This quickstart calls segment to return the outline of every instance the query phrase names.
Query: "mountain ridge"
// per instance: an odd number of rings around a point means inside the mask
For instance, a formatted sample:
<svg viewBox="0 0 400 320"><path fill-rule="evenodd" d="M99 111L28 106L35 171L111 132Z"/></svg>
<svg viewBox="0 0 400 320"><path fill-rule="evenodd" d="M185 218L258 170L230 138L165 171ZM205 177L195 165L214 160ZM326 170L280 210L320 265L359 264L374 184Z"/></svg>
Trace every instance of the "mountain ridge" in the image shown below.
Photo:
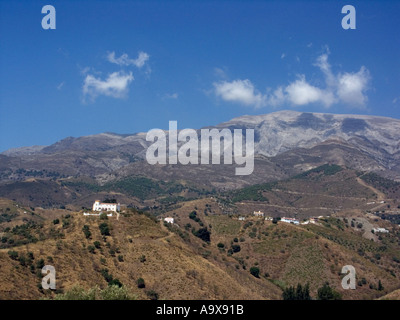
<svg viewBox="0 0 400 320"><path fill-rule="evenodd" d="M230 129L255 129L255 155L256 165L254 173L248 177L234 177L229 166L171 165L164 166L148 164L145 159L146 150L150 143L146 139L146 133L126 134L104 133L74 138L68 137L48 146L9 150L0 154L0 182L23 180L33 172L51 171L61 176L70 177L87 176L103 182L131 175L136 175L140 172L157 179L156 173L160 174L160 178L171 180L184 178L193 181L206 180L206 184L218 187L228 184L238 187L254 183L260 183L260 179L271 180L272 175L275 179L285 178L325 163L334 163L351 167L357 170L374 172L395 180L400 180L400 120L391 118L366 115L339 115L324 113L310 113L287 110L261 115L238 117L214 126L203 128Z"/></svg>

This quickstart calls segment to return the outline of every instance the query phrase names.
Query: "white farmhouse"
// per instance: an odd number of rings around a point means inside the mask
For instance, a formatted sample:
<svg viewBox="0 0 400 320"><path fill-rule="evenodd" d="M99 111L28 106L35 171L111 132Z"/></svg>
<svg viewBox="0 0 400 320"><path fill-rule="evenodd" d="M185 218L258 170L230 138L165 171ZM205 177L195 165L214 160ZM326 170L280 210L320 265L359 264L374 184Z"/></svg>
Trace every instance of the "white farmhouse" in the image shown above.
<svg viewBox="0 0 400 320"><path fill-rule="evenodd" d="M119 212L120 210L120 204L114 203L103 203L99 201L101 200L96 200L93 205L93 211L108 211Z"/></svg>
<svg viewBox="0 0 400 320"><path fill-rule="evenodd" d="M254 213L254 216L260 217L264 217L264 213L260 211L254 211L253 215Z"/></svg>
<svg viewBox="0 0 400 320"><path fill-rule="evenodd" d="M174 224L174 218L170 217L166 217L165 219L164 217L164 222L172 224Z"/></svg>
<svg viewBox="0 0 400 320"><path fill-rule="evenodd" d="M280 219L282 220L280 221L287 223L291 223L297 225L299 225L299 221L297 219L293 218L288 218L284 217Z"/></svg>
<svg viewBox="0 0 400 320"><path fill-rule="evenodd" d="M379 233L377 232L385 233L389 233L389 230L388 230L384 228L373 228L372 231L373 229L374 233Z"/></svg>
<svg viewBox="0 0 400 320"><path fill-rule="evenodd" d="M306 220L300 224L305 225L312 223L310 224L317 224L317 221L319 221L315 218L311 218L308 220Z"/></svg>

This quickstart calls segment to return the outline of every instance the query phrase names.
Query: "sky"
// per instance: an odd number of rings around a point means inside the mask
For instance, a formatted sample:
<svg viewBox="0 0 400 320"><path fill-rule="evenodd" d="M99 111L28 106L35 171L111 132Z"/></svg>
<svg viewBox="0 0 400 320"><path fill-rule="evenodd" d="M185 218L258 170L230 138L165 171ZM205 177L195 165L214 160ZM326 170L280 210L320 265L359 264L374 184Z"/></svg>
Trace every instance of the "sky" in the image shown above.
<svg viewBox="0 0 400 320"><path fill-rule="evenodd" d="M49 145L69 136L77 137L107 132L124 134L149 131L154 128L168 129L169 120L178 120L178 129L199 128L224 122L238 116L264 114L281 110L375 115L400 118L400 1L377 0L373 1L215 1L114 1L0 0L0 152L10 148L35 145ZM341 13L344 5L352 5L355 9L356 29L344 29L341 22L348 12ZM43 29L42 22L49 12L41 13L44 5L52 5L55 9L55 29Z"/></svg>

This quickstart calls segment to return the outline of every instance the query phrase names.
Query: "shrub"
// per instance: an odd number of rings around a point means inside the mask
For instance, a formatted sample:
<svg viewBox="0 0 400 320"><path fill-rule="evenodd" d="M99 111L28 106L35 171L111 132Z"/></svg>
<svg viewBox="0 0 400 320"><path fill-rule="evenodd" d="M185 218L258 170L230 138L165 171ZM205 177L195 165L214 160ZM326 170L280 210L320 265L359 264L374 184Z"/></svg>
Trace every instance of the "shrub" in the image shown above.
<svg viewBox="0 0 400 320"><path fill-rule="evenodd" d="M379 280L378 285L378 290L381 291L384 289L383 284L382 286L381 280Z"/></svg>
<svg viewBox="0 0 400 320"><path fill-rule="evenodd" d="M91 245L90 245L87 247L89 252L93 254L95 253L95 247Z"/></svg>
<svg viewBox="0 0 400 320"><path fill-rule="evenodd" d="M146 259L145 255L142 255L139 259L140 262L143 263L147 260Z"/></svg>
<svg viewBox="0 0 400 320"><path fill-rule="evenodd" d="M234 244L230 247L232 247L232 252L235 253L240 252L241 248L240 245Z"/></svg>
<svg viewBox="0 0 400 320"><path fill-rule="evenodd" d="M44 267L45 263L44 264L44 259L41 259L37 261L36 266L37 269L42 269Z"/></svg>
<svg viewBox="0 0 400 320"><path fill-rule="evenodd" d="M127 288L123 287L113 286L109 286L102 290L97 287L92 288L86 291L82 288L75 286L70 290L66 292L61 294L57 294L53 300L134 300L137 298L129 292Z"/></svg>
<svg viewBox="0 0 400 320"><path fill-rule="evenodd" d="M96 247L94 248L100 249L101 245L99 241L96 241L92 244Z"/></svg>
<svg viewBox="0 0 400 320"><path fill-rule="evenodd" d="M91 237L91 233L89 229L89 226L88 225L84 225L82 229L83 232L87 240L88 239Z"/></svg>
<svg viewBox="0 0 400 320"><path fill-rule="evenodd" d="M119 262L123 262L124 260L123 255L118 255L118 260Z"/></svg>
<svg viewBox="0 0 400 320"><path fill-rule="evenodd" d="M13 260L18 260L18 252L12 250L8 251L8 253L9 257Z"/></svg>
<svg viewBox="0 0 400 320"><path fill-rule="evenodd" d="M202 224L201 220L197 217L197 213L196 211L192 211L189 215L189 218L197 222L201 225L202 225Z"/></svg>
<svg viewBox="0 0 400 320"><path fill-rule="evenodd" d="M107 223L101 223L99 226L99 227L101 234L101 235L105 236L109 236L110 234L109 227Z"/></svg>
<svg viewBox="0 0 400 320"><path fill-rule="evenodd" d="M135 300L135 296L132 295L128 289L122 286L114 285L109 285L108 287L100 291L100 296L102 300Z"/></svg>
<svg viewBox="0 0 400 320"><path fill-rule="evenodd" d="M259 278L259 275L260 271L258 267L253 266L253 267L250 268L250 272L254 277Z"/></svg>
<svg viewBox="0 0 400 320"><path fill-rule="evenodd" d="M53 219L53 223L54 225L59 224L60 220L59 222L59 219L55 219L54 221Z"/></svg>
<svg viewBox="0 0 400 320"><path fill-rule="evenodd" d="M116 286L121 287L124 285L118 280L120 279L113 279L107 284L110 286Z"/></svg>
<svg viewBox="0 0 400 320"><path fill-rule="evenodd" d="M106 269L101 269L101 271L100 271L105 280L109 283L109 282L113 280L113 278L111 274L109 274L108 269L104 268Z"/></svg>
<svg viewBox="0 0 400 320"><path fill-rule="evenodd" d="M159 296L158 297L158 293L153 290L150 290L146 292L146 293L150 300L158 300Z"/></svg>
<svg viewBox="0 0 400 320"><path fill-rule="evenodd" d="M145 282L143 278L139 278L137 281L137 284L138 288L145 288Z"/></svg>
<svg viewBox="0 0 400 320"><path fill-rule="evenodd" d="M25 255L21 254L19 258L19 262L21 266L26 266L27 264L27 257L26 259Z"/></svg>
<svg viewBox="0 0 400 320"><path fill-rule="evenodd" d="M218 248L223 249L225 246L223 243L219 242L217 245Z"/></svg>
<svg viewBox="0 0 400 320"><path fill-rule="evenodd" d="M108 218L107 213L104 212L100 214L100 220L108 220Z"/></svg>

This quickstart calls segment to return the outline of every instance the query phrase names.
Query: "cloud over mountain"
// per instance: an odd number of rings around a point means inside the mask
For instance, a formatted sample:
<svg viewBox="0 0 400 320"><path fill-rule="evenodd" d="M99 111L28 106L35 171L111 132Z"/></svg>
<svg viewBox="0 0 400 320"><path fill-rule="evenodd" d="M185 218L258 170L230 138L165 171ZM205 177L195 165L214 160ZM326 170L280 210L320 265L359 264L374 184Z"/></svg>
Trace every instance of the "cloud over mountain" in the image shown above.
<svg viewBox="0 0 400 320"><path fill-rule="evenodd" d="M318 57L314 65L320 69L324 76L325 87L320 87L316 86L307 81L305 74L300 74L297 79L286 86L278 86L274 91L270 90L265 93L260 93L249 79L242 80L238 79L231 81L221 81L213 83L215 95L225 101L234 102L247 106L251 106L256 108L272 106L275 107L284 105L299 106L315 103L320 103L327 108L337 103L343 103L352 107L364 107L368 100L366 92L368 90L371 77L367 68L362 66L358 72L346 72L334 74L328 61L328 52Z"/></svg>
<svg viewBox="0 0 400 320"><path fill-rule="evenodd" d="M86 75L83 86L83 93L85 97L88 96L93 99L100 95L110 96L116 98L122 98L127 94L128 90L128 86L130 82L134 80L132 73L126 73L121 71L119 72L114 72L108 75L108 77L104 80L97 78L93 75L90 74Z"/></svg>

